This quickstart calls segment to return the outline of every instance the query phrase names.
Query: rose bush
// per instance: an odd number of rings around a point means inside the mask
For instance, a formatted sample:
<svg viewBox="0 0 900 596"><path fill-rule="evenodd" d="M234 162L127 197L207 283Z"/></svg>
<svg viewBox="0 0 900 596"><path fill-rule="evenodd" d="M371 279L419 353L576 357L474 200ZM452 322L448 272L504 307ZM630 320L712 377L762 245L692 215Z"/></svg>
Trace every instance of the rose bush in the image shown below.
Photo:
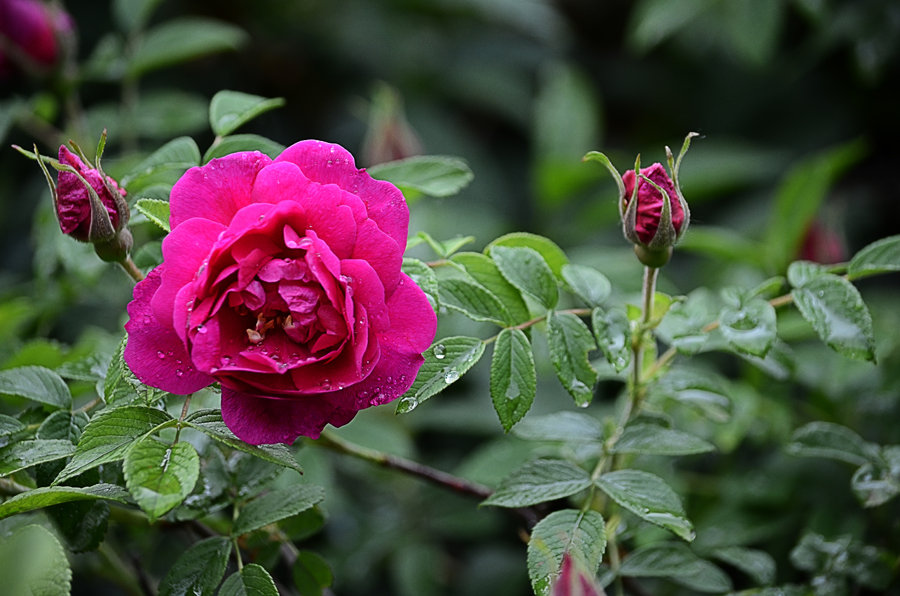
<svg viewBox="0 0 900 596"><path fill-rule="evenodd" d="M410 387L436 332L436 316L422 290L400 270L407 239L409 212L401 192L389 183L372 179L341 146L305 140L289 147L274 160L259 152L236 153L188 170L171 191L171 232L163 241L163 262L135 287L134 298L128 307L126 362L141 381L172 393L188 394L218 381L222 388L222 416L229 429L249 443L293 442L300 434L316 438L326 424L339 426L350 421L358 410L394 400Z"/></svg>

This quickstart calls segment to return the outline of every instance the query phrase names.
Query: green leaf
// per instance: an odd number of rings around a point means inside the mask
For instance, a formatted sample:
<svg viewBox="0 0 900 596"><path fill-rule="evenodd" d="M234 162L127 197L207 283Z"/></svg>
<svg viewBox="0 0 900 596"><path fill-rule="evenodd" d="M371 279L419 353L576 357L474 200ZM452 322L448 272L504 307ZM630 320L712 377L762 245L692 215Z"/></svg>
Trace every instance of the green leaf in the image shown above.
<svg viewBox="0 0 900 596"><path fill-rule="evenodd" d="M300 551L293 567L292 572L294 583L301 596L322 596L325 588L331 587L334 580L333 573L327 562L319 555L310 551Z"/></svg>
<svg viewBox="0 0 900 596"><path fill-rule="evenodd" d="M167 201L155 199L142 198L137 201L135 205L136 209L145 215L148 219L167 232L171 231L169 222L170 212L170 207Z"/></svg>
<svg viewBox="0 0 900 596"><path fill-rule="evenodd" d="M659 380L652 392L653 396L665 397L693 407L701 411L710 419L719 422L726 422L731 417L731 402L728 395L729 391L726 381L714 374L704 371L694 371L682 368L670 372Z"/></svg>
<svg viewBox="0 0 900 596"><path fill-rule="evenodd" d="M440 258L447 259L454 253L464 246L475 241L475 236L457 236L451 239L444 241L437 241L427 233L419 231L408 243L407 248L411 248L423 242L427 244Z"/></svg>
<svg viewBox="0 0 900 596"><path fill-rule="evenodd" d="M181 555L160 583L158 596L204 596L213 594L216 588L222 580L231 551L231 539L224 537L213 537L199 541Z"/></svg>
<svg viewBox="0 0 900 596"><path fill-rule="evenodd" d="M775 580L776 574L776 564L772 556L763 551L737 546L719 547L712 552L711 556L742 571L751 577L757 584L766 585L772 584Z"/></svg>
<svg viewBox="0 0 900 596"><path fill-rule="evenodd" d="M203 56L228 50L237 50L248 37L240 28L217 20L197 17L186 17L167 21L147 31L142 38L128 65L128 73L135 78L149 71L179 63Z"/></svg>
<svg viewBox="0 0 900 596"><path fill-rule="evenodd" d="M154 405L168 394L164 391L144 384L134 375L123 358L124 352L127 342L127 336L124 336L119 344L107 367L103 385L103 397L108 406L115 406L126 405L139 400L143 405L150 406Z"/></svg>
<svg viewBox="0 0 900 596"><path fill-rule="evenodd" d="M539 459L527 463L504 479L495 492L481 504L503 507L524 507L567 497L575 494L591 486L591 477L585 470L564 460L552 459Z"/></svg>
<svg viewBox="0 0 900 596"><path fill-rule="evenodd" d="M138 30L144 27L155 9L160 4L161 0L114 0L113 5L113 13L118 27L125 32L130 32Z"/></svg>
<svg viewBox="0 0 900 596"><path fill-rule="evenodd" d="M53 506L46 510L46 514L53 520L55 528L64 540L65 545L70 552L80 553L96 550L107 534L110 511L109 505L103 500L83 501L65 503Z"/></svg>
<svg viewBox="0 0 900 596"><path fill-rule="evenodd" d="M822 276L828 273L828 268L821 264L815 262L802 260L793 262L789 266L787 272L787 279L790 285L794 287L802 287L814 279Z"/></svg>
<svg viewBox="0 0 900 596"><path fill-rule="evenodd" d="M527 336L521 329L508 328L501 331L495 342L490 373L490 391L493 404L505 431L509 431L531 408L536 392L536 370L531 346Z"/></svg>
<svg viewBox="0 0 900 596"><path fill-rule="evenodd" d="M538 252L558 279L562 279L562 269L569 261L563 250L557 244L545 237L525 232L514 232L500 237L491 242L485 249L486 254L491 255L493 248L497 246L512 247L525 247L530 248Z"/></svg>
<svg viewBox="0 0 900 596"><path fill-rule="evenodd" d="M875 354L874 337L871 316L857 289L847 280L832 274L824 274L809 281L800 287L795 287L791 294L798 309L823 341L831 348L847 357L875 362Z"/></svg>
<svg viewBox="0 0 900 596"><path fill-rule="evenodd" d="M458 157L434 155L432 156L416 156L371 166L366 170L373 178L389 181L405 193L412 190L434 197L445 197L457 194L474 179L474 175L466 162Z"/></svg>
<svg viewBox="0 0 900 596"><path fill-rule="evenodd" d="M703 453L715 450L715 446L704 440L688 433L651 424L637 423L626 427L618 440L610 450L615 453L629 453L655 455L686 455Z"/></svg>
<svg viewBox="0 0 900 596"><path fill-rule="evenodd" d="M295 484L295 485L271 491L249 502L241 509L232 529L232 536L240 536L299 513L308 509L324 499L325 494L322 487L305 484Z"/></svg>
<svg viewBox="0 0 900 596"><path fill-rule="evenodd" d="M66 362L57 367L55 370L59 375L65 379L94 382L104 378L106 374L108 355L96 352L93 352L78 360Z"/></svg>
<svg viewBox="0 0 900 596"><path fill-rule="evenodd" d="M698 557L685 544L668 542L652 544L635 550L624 560L619 570L621 576L632 577L667 578L698 592L717 593L729 592L733 587L728 576L712 563Z"/></svg>
<svg viewBox="0 0 900 596"><path fill-rule="evenodd" d="M84 429L89 421L89 417L83 412L74 412L62 410L58 410L49 415L41 424L34 435L38 439L61 439L70 441L73 445L77 443Z"/></svg>
<svg viewBox="0 0 900 596"><path fill-rule="evenodd" d="M0 476L6 476L18 471L31 467L38 464L58 460L72 455L76 448L70 441L57 439L45 440L26 440L10 444L0 448Z"/></svg>
<svg viewBox="0 0 900 596"><path fill-rule="evenodd" d="M0 413L0 437L12 435L22 431L27 427L17 419Z"/></svg>
<svg viewBox="0 0 900 596"><path fill-rule="evenodd" d="M501 326L505 325L510 316L506 309L497 297L476 282L460 278L439 279L439 301L441 305L456 311L475 321L491 322Z"/></svg>
<svg viewBox="0 0 900 596"><path fill-rule="evenodd" d="M496 245L491 248L490 254L504 278L512 285L547 309L553 309L559 300L557 282L549 266L540 254L534 249L527 247L513 247Z"/></svg>
<svg viewBox="0 0 900 596"><path fill-rule="evenodd" d="M851 487L854 493L864 507L875 507L883 504L900 494L900 446L892 445L881 448L881 460L876 463L866 463L856 470L851 481Z"/></svg>
<svg viewBox="0 0 900 596"><path fill-rule="evenodd" d="M21 513L32 511L54 505L76 501L95 500L110 500L125 504L129 503L130 497L127 491L117 485L102 483L86 487L54 486L36 488L9 498L0 505L0 519Z"/></svg>
<svg viewBox="0 0 900 596"><path fill-rule="evenodd" d="M140 406L125 406L101 411L86 426L72 458L57 477L53 484L57 484L102 464L123 459L128 449L136 439L169 422L175 421L168 413L156 409Z"/></svg>
<svg viewBox="0 0 900 596"><path fill-rule="evenodd" d="M0 575L3 579L3 592L10 595L65 596L70 595L72 572L64 548L50 531L41 526L30 524L19 528L10 535L0 537Z"/></svg>
<svg viewBox="0 0 900 596"><path fill-rule="evenodd" d="M201 157L199 149L195 141L189 137L179 137L167 143L154 152L140 163L121 179L122 185L128 189L130 193L135 193L141 188L145 188L157 183L164 182L170 184L179 178L188 168L199 165Z"/></svg>
<svg viewBox="0 0 900 596"><path fill-rule="evenodd" d="M559 574L564 555L568 553L589 573L596 573L606 547L606 536L604 520L601 514L592 510L583 512L572 509L564 509L550 514L535 525L532 531L527 550L527 563L529 575L534 592L539 596L548 596L553 582Z"/></svg>
<svg viewBox="0 0 900 596"><path fill-rule="evenodd" d="M746 263L757 268L763 268L764 264L762 256L763 252L758 244L742 236L734 228L726 228L704 225L695 225L691 222L690 234L686 234L678 244L678 250L698 253L728 261L739 263Z"/></svg>
<svg viewBox="0 0 900 596"><path fill-rule="evenodd" d="M404 257L402 264L402 272L409 276L425 293L429 300L433 309L437 310L439 303L439 284L438 279L433 270L425 263L420 260L411 258Z"/></svg>
<svg viewBox="0 0 900 596"><path fill-rule="evenodd" d="M610 310L604 311L601 307L593 308L591 316L593 334L601 351L617 372L621 372L630 364L632 355L631 342L631 328L630 323L625 313L619 310Z"/></svg>
<svg viewBox="0 0 900 596"><path fill-rule="evenodd" d="M776 315L774 307L765 300L758 298L751 298L747 300L737 298L725 306L719 314L719 329L730 346L739 352L764 358L776 339Z"/></svg>
<svg viewBox="0 0 900 596"><path fill-rule="evenodd" d="M211 146L206 152L203 157L203 163L207 163L213 159L238 152L249 151L258 151L272 158L274 158L284 151L285 146L277 142L262 136L254 134L238 134L223 137Z"/></svg>
<svg viewBox="0 0 900 596"><path fill-rule="evenodd" d="M598 271L590 267L572 264L565 264L562 269L562 277L571 289L575 293L591 307L597 307L603 304L611 292L611 284L607 277Z"/></svg>
<svg viewBox="0 0 900 596"><path fill-rule="evenodd" d="M396 413L406 413L411 411L423 402L455 382L473 366L483 355L485 348L484 342L478 338L455 336L436 341L424 354L425 361L419 371L414 383L399 401Z"/></svg>
<svg viewBox="0 0 900 596"><path fill-rule="evenodd" d="M211 128L216 135L223 137L230 134L251 120L270 110L283 106L285 102L284 98L267 98L236 91L226 90L221 90L214 95L209 106L209 120Z"/></svg>
<svg viewBox="0 0 900 596"><path fill-rule="evenodd" d="M694 540L693 524L686 518L681 501L677 494L659 477L643 471L626 469L604 474L595 480L596 485L620 505L645 520L667 529L687 541Z"/></svg>
<svg viewBox="0 0 900 596"><path fill-rule="evenodd" d="M855 254L848 265L848 275L851 280L880 273L900 271L900 235L896 235L884 238L868 245Z"/></svg>
<svg viewBox="0 0 900 596"><path fill-rule="evenodd" d="M786 447L787 452L796 456L829 458L860 466L867 463L879 461L878 445L867 442L854 431L844 426L828 422L816 421L799 428L794 432L789 443Z"/></svg>
<svg viewBox="0 0 900 596"><path fill-rule="evenodd" d="M137 503L150 519L151 523L182 502L192 491L199 477L200 463L198 454L190 443L182 442L170 445L148 435L132 445L126 453L123 468L127 488Z"/></svg>
<svg viewBox="0 0 900 596"><path fill-rule="evenodd" d="M504 278L494 261L484 254L471 252L461 252L453 255L450 260L456 264L461 265L474 280L494 295L501 303L509 314L507 325L515 325L530 320L530 314L520 292Z"/></svg>
<svg viewBox="0 0 900 596"><path fill-rule="evenodd" d="M222 444L264 460L296 471L302 475L303 471L290 448L284 444L261 445L249 445L235 436L222 420L220 410L214 409L203 409L190 414L184 419L184 424L201 432Z"/></svg>
<svg viewBox="0 0 900 596"><path fill-rule="evenodd" d="M666 313L657 329L658 333L663 340L677 349L680 353L690 355L700 352L704 347L709 337L709 333L703 330L714 321L721 307L719 300L707 289L701 287L690 293L685 300L673 304Z"/></svg>
<svg viewBox="0 0 900 596"><path fill-rule="evenodd" d="M56 408L70 408L72 400L71 394L65 382L56 372L41 366L22 366L16 368L0 371L0 394L7 394L21 397Z"/></svg>
<svg viewBox="0 0 900 596"><path fill-rule="evenodd" d="M515 427L513 434L525 440L580 443L591 442L603 443L604 437L603 427L598 420L587 414L576 412L562 411L545 415L528 417Z"/></svg>
<svg viewBox="0 0 900 596"><path fill-rule="evenodd" d="M864 156L866 149L863 141L855 140L812 156L793 167L781 182L775 198L775 202L762 244L765 248L771 265L780 272L798 253L807 230L834 182L851 166Z"/></svg>
<svg viewBox="0 0 900 596"><path fill-rule="evenodd" d="M279 593L272 578L264 567L254 563L250 563L228 577L222 585L217 596L278 596Z"/></svg>
<svg viewBox="0 0 900 596"><path fill-rule="evenodd" d="M593 336L582 320L570 313L559 313L551 311L548 315L547 322L550 356L560 382L573 398L576 404L583 407L589 404L593 397L593 389L597 379L597 375L588 358L588 354L595 346Z"/></svg>

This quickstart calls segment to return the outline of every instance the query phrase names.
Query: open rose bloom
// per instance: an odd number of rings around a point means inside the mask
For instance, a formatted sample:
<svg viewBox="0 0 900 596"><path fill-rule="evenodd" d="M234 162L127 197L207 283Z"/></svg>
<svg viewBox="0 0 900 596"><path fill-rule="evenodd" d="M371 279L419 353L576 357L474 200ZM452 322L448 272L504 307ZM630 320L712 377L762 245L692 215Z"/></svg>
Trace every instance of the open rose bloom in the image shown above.
<svg viewBox="0 0 900 596"><path fill-rule="evenodd" d="M291 443L300 435L316 438L327 423L338 426L348 423L360 409L393 401L410 387L436 332L436 317L423 291L400 270L408 232L409 212L401 192L389 183L375 180L354 165L353 157L339 145L305 140L290 147L274 160L258 152L237 153L188 170L171 191L171 232L163 241L163 262L136 286L128 310L126 362L141 381L172 393L188 394L218 381L222 388L222 417L229 428L246 443Z"/></svg>

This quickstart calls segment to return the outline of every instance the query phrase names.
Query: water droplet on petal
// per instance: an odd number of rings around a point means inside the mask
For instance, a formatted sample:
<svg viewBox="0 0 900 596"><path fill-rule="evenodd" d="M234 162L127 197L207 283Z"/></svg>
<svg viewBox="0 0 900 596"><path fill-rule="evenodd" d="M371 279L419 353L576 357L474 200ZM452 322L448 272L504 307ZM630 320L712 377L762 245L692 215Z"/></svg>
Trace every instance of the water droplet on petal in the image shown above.
<svg viewBox="0 0 900 596"><path fill-rule="evenodd" d="M446 347L442 344L437 344L433 349L433 353L435 358L439 360L444 359L446 355Z"/></svg>
<svg viewBox="0 0 900 596"><path fill-rule="evenodd" d="M166 356L162 351L158 351L157 353L157 357L160 359L164 359Z"/></svg>
<svg viewBox="0 0 900 596"><path fill-rule="evenodd" d="M207 333L208 329L202 324L201 324L196 327L196 331L201 334L203 334Z"/></svg>
<svg viewBox="0 0 900 596"><path fill-rule="evenodd" d="M177 375L175 376L181 377L184 375L184 371L181 369L176 369L175 374Z"/></svg>

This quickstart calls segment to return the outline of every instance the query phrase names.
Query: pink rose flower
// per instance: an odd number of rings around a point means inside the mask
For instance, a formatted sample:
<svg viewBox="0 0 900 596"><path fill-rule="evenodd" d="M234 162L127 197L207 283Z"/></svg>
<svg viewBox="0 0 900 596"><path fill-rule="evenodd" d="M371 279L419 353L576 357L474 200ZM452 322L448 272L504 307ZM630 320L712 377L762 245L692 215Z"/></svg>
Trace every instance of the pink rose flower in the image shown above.
<svg viewBox="0 0 900 596"><path fill-rule="evenodd" d="M171 191L171 232L163 242L163 262L135 287L134 298L128 307L126 362L141 381L176 394L189 394L217 381L222 387L222 416L227 426L248 444L291 443L299 436L318 437L325 424L346 425L360 409L393 401L410 387L436 332L436 317L423 291L400 268L407 241L409 212L401 192L389 183L375 180L355 166L353 158L342 146L305 140L289 147L274 160L258 152L236 153L188 170Z"/></svg>
<svg viewBox="0 0 900 596"><path fill-rule="evenodd" d="M99 198L108 215L109 222L97 222L93 214L90 191L74 172L58 171L56 194L56 208L58 219L62 232L82 242L108 239L95 237L100 229L106 230L112 238L122 225L119 208L125 204L117 201L114 192L123 198L127 193L112 178L106 177L97 170L88 166L64 145L59 147L58 162L73 167L93 190Z"/></svg>
<svg viewBox="0 0 900 596"><path fill-rule="evenodd" d="M649 245L657 235L661 219L664 199L661 193L654 187L642 179L638 179L637 210L634 229L634 233L642 244ZM671 202L671 220L677 237L680 233L685 219L684 213L673 183L662 163L655 163L649 167L641 169L641 173L667 192ZM634 170L628 170L622 177L625 187L624 204L626 208L632 196L637 178Z"/></svg>

